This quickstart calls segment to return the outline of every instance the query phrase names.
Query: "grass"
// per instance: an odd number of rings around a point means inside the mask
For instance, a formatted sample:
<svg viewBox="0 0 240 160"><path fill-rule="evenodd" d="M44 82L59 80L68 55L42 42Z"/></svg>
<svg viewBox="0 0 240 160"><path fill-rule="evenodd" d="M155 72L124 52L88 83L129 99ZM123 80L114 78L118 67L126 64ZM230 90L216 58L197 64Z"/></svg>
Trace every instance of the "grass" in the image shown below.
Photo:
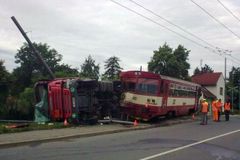
<svg viewBox="0 0 240 160"><path fill-rule="evenodd" d="M72 125L64 126L63 122L59 123L61 122L51 123L41 124L33 123L29 123L29 126L28 126L21 128L7 128L4 126L14 124L12 123L4 123L0 122L0 134L9 133L13 133L26 131L39 130L53 129L62 128L66 128L71 126ZM52 125L49 125L50 124Z"/></svg>

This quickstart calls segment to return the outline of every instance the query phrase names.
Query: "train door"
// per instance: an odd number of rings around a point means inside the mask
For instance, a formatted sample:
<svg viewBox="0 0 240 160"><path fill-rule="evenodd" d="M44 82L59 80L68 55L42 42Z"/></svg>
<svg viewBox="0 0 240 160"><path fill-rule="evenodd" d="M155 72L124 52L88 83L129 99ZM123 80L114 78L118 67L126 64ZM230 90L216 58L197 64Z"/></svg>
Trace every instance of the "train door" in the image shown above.
<svg viewBox="0 0 240 160"><path fill-rule="evenodd" d="M162 102L162 107L167 107L168 93L169 87L169 83L168 82L163 80L161 84L163 84L161 86L163 87L163 91Z"/></svg>

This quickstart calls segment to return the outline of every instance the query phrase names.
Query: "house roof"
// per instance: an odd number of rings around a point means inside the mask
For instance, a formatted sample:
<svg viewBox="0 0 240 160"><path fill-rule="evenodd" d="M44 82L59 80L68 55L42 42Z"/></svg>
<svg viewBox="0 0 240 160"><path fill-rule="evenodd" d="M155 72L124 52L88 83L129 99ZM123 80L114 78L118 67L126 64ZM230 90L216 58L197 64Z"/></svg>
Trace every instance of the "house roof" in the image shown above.
<svg viewBox="0 0 240 160"><path fill-rule="evenodd" d="M217 84L218 80L222 73L220 72L216 72L212 73L203 73L195 75L191 77L192 82L194 82L204 86L215 86Z"/></svg>
<svg viewBox="0 0 240 160"><path fill-rule="evenodd" d="M204 87L202 87L201 90L205 98L216 99L217 97L211 92L206 88Z"/></svg>

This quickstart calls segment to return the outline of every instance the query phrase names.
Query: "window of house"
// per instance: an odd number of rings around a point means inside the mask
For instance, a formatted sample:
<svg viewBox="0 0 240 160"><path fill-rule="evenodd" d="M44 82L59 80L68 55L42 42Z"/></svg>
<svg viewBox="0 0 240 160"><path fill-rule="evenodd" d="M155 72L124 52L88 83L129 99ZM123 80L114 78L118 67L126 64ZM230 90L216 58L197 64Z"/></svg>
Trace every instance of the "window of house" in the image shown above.
<svg viewBox="0 0 240 160"><path fill-rule="evenodd" d="M220 95L223 95L223 87L220 87Z"/></svg>

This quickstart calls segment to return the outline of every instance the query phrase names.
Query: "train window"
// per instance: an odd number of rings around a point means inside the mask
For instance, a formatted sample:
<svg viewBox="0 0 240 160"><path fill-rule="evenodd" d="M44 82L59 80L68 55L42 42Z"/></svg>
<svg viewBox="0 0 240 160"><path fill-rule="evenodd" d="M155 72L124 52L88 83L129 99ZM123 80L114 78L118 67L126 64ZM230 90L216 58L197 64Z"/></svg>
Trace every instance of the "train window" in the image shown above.
<svg viewBox="0 0 240 160"><path fill-rule="evenodd" d="M151 84L138 84L137 87L137 91L141 93L143 93L156 94L157 92L157 85Z"/></svg>
<svg viewBox="0 0 240 160"><path fill-rule="evenodd" d="M197 92L192 91L182 90L175 89L171 89L169 92L169 96L179 97L177 96L182 97L195 97L196 93Z"/></svg>
<svg viewBox="0 0 240 160"><path fill-rule="evenodd" d="M138 83L136 87L136 91L140 93L149 94L157 94L159 81L157 79L153 79L139 78L138 81Z"/></svg>
<svg viewBox="0 0 240 160"><path fill-rule="evenodd" d="M134 91L136 86L136 83L130 82L125 82L123 85L123 89L127 91Z"/></svg>
<svg viewBox="0 0 240 160"><path fill-rule="evenodd" d="M196 96L196 92L190 91L188 93L189 98L190 97L195 97Z"/></svg>

